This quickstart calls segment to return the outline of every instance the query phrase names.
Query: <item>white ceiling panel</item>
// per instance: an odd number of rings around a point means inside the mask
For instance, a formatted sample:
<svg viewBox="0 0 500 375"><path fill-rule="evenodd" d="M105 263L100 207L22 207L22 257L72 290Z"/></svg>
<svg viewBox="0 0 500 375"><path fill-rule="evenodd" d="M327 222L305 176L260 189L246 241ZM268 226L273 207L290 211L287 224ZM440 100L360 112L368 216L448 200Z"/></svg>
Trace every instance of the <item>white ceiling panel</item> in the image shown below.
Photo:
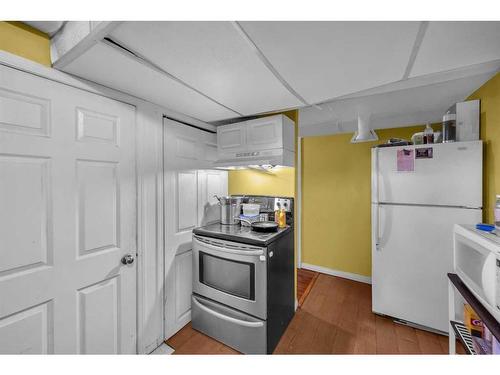
<svg viewBox="0 0 500 375"><path fill-rule="evenodd" d="M124 92L144 99L170 109L207 122L219 120L238 116L238 114L216 103L193 90L128 56L112 47L102 43L98 43L79 57L64 67L64 71L86 79Z"/></svg>
<svg viewBox="0 0 500 375"><path fill-rule="evenodd" d="M231 22L125 22L112 32L111 37L125 46L179 79L226 106L244 115L248 115L299 106L303 104L284 87L262 62L244 38Z"/></svg>
<svg viewBox="0 0 500 375"><path fill-rule="evenodd" d="M430 22L419 50L412 70L409 76L415 76L449 70L493 60L500 59L500 22Z"/></svg>
<svg viewBox="0 0 500 375"><path fill-rule="evenodd" d="M239 22L243 28L286 81L302 96L311 103L316 103L337 97L402 79L419 29L419 22Z"/></svg>
<svg viewBox="0 0 500 375"><path fill-rule="evenodd" d="M308 107L299 110L299 136L312 136L355 131L357 124L357 114L369 115L372 128L377 129L406 126L431 122L441 121L443 115L449 107L455 103L464 99L493 76L497 72L494 71L477 75L435 84L362 97L338 100L320 105L321 110L314 107Z"/></svg>

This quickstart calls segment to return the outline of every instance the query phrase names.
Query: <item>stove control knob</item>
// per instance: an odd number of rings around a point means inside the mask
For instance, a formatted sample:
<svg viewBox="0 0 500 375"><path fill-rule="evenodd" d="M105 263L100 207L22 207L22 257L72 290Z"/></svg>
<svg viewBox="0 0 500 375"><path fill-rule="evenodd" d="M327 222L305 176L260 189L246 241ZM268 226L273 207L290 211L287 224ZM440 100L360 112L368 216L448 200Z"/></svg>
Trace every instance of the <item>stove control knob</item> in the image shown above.
<svg viewBox="0 0 500 375"><path fill-rule="evenodd" d="M272 250L271 252L270 250L269 255L270 258L273 257L274 254Z"/></svg>
<svg viewBox="0 0 500 375"><path fill-rule="evenodd" d="M259 259L261 260L259 261L265 261L266 260L266 256L264 255L260 255Z"/></svg>

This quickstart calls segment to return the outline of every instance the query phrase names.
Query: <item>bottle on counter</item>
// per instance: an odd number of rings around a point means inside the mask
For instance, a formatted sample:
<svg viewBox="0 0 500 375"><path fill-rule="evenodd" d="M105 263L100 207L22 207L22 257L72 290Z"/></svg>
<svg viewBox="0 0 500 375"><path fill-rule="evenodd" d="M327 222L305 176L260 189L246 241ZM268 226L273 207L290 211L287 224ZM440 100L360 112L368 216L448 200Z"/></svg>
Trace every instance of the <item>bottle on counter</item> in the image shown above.
<svg viewBox="0 0 500 375"><path fill-rule="evenodd" d="M279 224L279 220L280 210L281 212L280 208L280 204L278 201L276 209L274 212L274 221Z"/></svg>
<svg viewBox="0 0 500 375"><path fill-rule="evenodd" d="M284 208L282 208L279 213L279 217L278 226L281 228L285 228L286 226L286 212Z"/></svg>

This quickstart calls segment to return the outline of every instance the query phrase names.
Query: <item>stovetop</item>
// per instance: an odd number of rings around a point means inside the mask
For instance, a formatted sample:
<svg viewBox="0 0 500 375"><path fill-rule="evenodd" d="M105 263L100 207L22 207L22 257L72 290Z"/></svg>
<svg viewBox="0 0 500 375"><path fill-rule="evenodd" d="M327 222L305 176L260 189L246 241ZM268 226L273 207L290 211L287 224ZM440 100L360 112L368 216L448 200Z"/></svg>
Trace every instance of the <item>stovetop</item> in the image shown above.
<svg viewBox="0 0 500 375"><path fill-rule="evenodd" d="M193 230L193 234L209 237L244 243L248 244L266 246L268 245L292 229L290 226L283 228L278 228L278 232L265 233L253 231L251 227L247 227L239 225L224 225L219 223L216 223L205 226L196 228Z"/></svg>

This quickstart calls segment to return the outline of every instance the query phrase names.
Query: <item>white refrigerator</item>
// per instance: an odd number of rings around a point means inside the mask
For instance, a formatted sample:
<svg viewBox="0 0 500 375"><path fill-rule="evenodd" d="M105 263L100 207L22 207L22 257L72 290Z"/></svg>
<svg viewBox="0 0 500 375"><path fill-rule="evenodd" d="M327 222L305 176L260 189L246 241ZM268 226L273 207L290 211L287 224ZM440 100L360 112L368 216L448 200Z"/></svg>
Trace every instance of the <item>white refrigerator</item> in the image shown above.
<svg viewBox="0 0 500 375"><path fill-rule="evenodd" d="M482 170L483 148L481 141L379 148L372 149L372 306L373 312L444 332L449 332L447 273L453 271L453 224L475 224L482 221Z"/></svg>

